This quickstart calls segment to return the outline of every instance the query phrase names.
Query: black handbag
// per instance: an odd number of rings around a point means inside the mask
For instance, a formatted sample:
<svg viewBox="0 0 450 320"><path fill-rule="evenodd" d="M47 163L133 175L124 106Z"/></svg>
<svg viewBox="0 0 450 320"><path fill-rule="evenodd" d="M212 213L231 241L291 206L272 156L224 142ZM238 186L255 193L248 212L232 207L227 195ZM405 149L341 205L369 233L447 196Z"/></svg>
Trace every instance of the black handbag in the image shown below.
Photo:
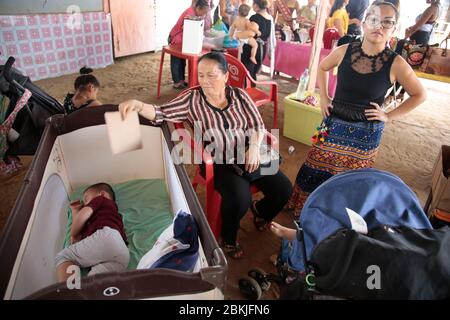
<svg viewBox="0 0 450 320"><path fill-rule="evenodd" d="M341 229L318 244L311 255L310 263L314 268L316 280L316 288L322 293L340 297L355 299L450 299L450 230L447 226L439 229L415 229L403 226L397 227L382 226L373 230L367 235L360 234L353 230Z"/></svg>
<svg viewBox="0 0 450 320"><path fill-rule="evenodd" d="M250 182L252 182L267 175L272 175L277 173L282 160L280 153L269 146L263 144L260 148L260 165L256 170L251 173L245 170L245 164L233 164L234 169L238 175L243 177Z"/></svg>

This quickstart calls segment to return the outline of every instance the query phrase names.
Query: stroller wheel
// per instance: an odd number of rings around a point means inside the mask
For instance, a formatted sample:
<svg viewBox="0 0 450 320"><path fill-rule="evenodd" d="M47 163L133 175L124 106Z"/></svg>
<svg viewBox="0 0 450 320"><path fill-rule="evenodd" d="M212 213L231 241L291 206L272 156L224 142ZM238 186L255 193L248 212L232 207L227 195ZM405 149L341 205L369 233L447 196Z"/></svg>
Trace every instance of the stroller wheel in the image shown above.
<svg viewBox="0 0 450 320"><path fill-rule="evenodd" d="M253 300L258 300L260 299L262 295L262 291L260 286L256 280L252 278L248 277L244 277L239 280L239 288L240 290L248 299Z"/></svg>
<svg viewBox="0 0 450 320"><path fill-rule="evenodd" d="M263 270L259 268L253 268L248 272L248 276L252 278L257 281L263 291L268 291L270 288L271 283L268 281L267 277L267 273Z"/></svg>

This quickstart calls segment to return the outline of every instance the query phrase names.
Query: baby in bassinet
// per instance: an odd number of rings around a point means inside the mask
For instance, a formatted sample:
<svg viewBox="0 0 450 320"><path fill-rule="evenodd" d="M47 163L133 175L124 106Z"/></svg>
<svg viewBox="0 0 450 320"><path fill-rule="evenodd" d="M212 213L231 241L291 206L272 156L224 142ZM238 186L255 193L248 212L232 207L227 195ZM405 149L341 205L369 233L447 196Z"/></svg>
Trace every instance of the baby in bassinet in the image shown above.
<svg viewBox="0 0 450 320"><path fill-rule="evenodd" d="M250 5L243 4L239 6L238 15L234 21L230 28L230 38L234 38L238 39L251 46L251 51L250 60L255 64L257 64L256 55L258 47L258 43L254 37L260 34L258 25L255 23L250 21L247 17L250 10Z"/></svg>
<svg viewBox="0 0 450 320"><path fill-rule="evenodd" d="M79 201L71 204L72 214L71 237L71 245L58 253L55 259L56 264L58 281L66 281L72 272L68 273L67 268L73 265L81 267L90 267L89 275L101 273L122 271L126 270L129 262L130 256L127 246L127 240L124 229L123 222L115 202L115 195L111 186L105 183L99 183L90 186L83 192L83 204Z"/></svg>

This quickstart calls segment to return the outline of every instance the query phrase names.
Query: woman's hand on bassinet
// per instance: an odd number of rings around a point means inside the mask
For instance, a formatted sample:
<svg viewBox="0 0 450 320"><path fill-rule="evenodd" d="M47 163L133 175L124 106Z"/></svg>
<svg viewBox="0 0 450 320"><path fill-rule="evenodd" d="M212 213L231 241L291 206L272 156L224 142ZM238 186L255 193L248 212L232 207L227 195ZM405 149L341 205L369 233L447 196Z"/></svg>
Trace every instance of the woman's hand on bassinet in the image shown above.
<svg viewBox="0 0 450 320"><path fill-rule="evenodd" d="M118 108L123 120L125 120L128 114L133 111L139 112L143 110L143 102L133 99L132 100L128 100L123 102L119 104Z"/></svg>
<svg viewBox="0 0 450 320"><path fill-rule="evenodd" d="M389 120L388 113L380 107L377 103L371 102L370 104L376 108L374 109L367 109L365 110L365 114L368 120L370 121L374 121L376 120L386 122Z"/></svg>
<svg viewBox="0 0 450 320"><path fill-rule="evenodd" d="M149 120L155 120L156 114L155 107L152 105L146 104L138 100L132 99L133 100L128 100L119 104L118 108L120 113L123 120L125 120L129 113L135 111L140 115L145 118Z"/></svg>

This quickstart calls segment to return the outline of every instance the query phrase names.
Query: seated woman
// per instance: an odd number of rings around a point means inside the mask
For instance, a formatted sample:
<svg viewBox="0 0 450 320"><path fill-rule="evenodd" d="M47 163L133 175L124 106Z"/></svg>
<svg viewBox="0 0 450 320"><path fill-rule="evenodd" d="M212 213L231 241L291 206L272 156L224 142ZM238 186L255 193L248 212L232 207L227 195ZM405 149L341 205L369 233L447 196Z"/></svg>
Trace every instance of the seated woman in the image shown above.
<svg viewBox="0 0 450 320"><path fill-rule="evenodd" d="M89 68L84 67L80 69L81 75L76 78L74 85L75 93L68 93L65 98L63 104L65 109L67 113L71 113L78 110L88 107L96 106L101 105L101 102L97 100L97 97L100 86L100 84L96 77L90 74L94 71Z"/></svg>
<svg viewBox="0 0 450 320"><path fill-rule="evenodd" d="M439 11L440 0L426 0L426 3L430 5L423 13L416 17L416 23L412 26L406 29L405 33L405 37L411 40L415 41L416 44L423 44L425 45L429 43L430 37L435 23L439 17Z"/></svg>
<svg viewBox="0 0 450 320"><path fill-rule="evenodd" d="M226 59L222 53L212 52L200 57L198 65L198 76L200 88L188 91L170 102L159 106L151 105L135 100L130 100L119 104L119 110L124 118L129 112L136 111L142 116L158 124L164 121L177 122L187 121L191 126L201 130L203 137L207 138L208 142L204 141L205 150L214 150L214 184L216 189L222 196L221 208L222 220L222 228L221 233L224 250L233 258L240 258L244 253L237 240L237 235L240 225L240 221L250 207L253 213L255 226L260 230L264 230L266 225L274 218L287 202L291 193L292 188L289 180L280 170L272 175L263 175L251 183L258 187L264 194L264 198L257 202L251 202L250 182L236 171L233 164L245 162L245 170L250 173L258 169L260 160L260 146L265 134L265 129L263 121L255 105L246 92L240 89L227 86L228 72Z"/></svg>
<svg viewBox="0 0 450 320"><path fill-rule="evenodd" d="M345 8L349 1L350 0L336 0L333 5L330 11L329 17L327 21L327 28L336 28L340 36L342 37L348 32L349 20L349 15Z"/></svg>
<svg viewBox="0 0 450 320"><path fill-rule="evenodd" d="M209 12L210 8L209 1L207 0L195 0L195 5L191 6L183 12L170 32L168 42L171 45L177 45L181 46L183 39L183 29L184 19L189 16L203 17ZM187 87L187 83L185 81L185 72L186 60L171 55L170 63L173 83L173 89L183 89Z"/></svg>
<svg viewBox="0 0 450 320"><path fill-rule="evenodd" d="M299 27L309 29L315 24L317 16L317 12L318 8L316 4L316 0L308 0L308 4L300 8L299 13L301 14L296 18L299 22Z"/></svg>

